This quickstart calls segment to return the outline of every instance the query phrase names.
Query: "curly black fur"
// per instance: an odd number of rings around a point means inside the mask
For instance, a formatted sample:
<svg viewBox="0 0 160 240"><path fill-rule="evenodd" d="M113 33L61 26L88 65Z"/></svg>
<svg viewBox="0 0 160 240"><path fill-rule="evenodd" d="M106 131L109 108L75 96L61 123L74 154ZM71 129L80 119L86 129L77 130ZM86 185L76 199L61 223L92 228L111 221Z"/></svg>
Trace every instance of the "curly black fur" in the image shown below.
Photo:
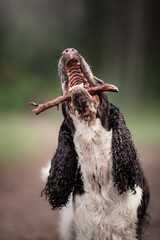
<svg viewBox="0 0 160 240"><path fill-rule="evenodd" d="M120 194L128 190L132 190L134 195L136 191L136 187L139 186L143 189L143 194L141 204L138 209L138 213L137 214L138 218L137 227L137 239L141 240L143 231L149 223L150 218L148 213L146 212L148 205L150 196L148 186L141 168L133 142L131 138L131 135L126 125L122 115L119 111L120 110L110 103L110 125L113 131L112 146L113 167L113 171L112 173L115 186Z"/></svg>
<svg viewBox="0 0 160 240"><path fill-rule="evenodd" d="M100 104L97 110L97 118L101 119L102 126L107 130L112 129L113 133L112 144L112 152L113 166L112 173L115 186L120 194L123 194L125 191L130 190L134 193L136 193L136 187L139 186L142 188L143 192L142 200L137 213L138 218L137 227L137 239L141 240L143 231L149 221L149 216L146 211L149 201L149 192L147 184L137 156L137 153L131 138L131 134L126 126L124 119L118 108L109 103L107 96L103 93L99 93ZM58 146L54 157L52 160L52 165L46 186L42 193L44 194L49 201L53 209L60 209L68 203L71 193L73 193L73 196L80 194L80 195L85 193L83 184L83 180L81 176L80 167L78 167L78 158L73 141L73 137L75 129L73 122L68 113L68 105L63 103L63 112L65 119L60 129L59 135Z"/></svg>
<svg viewBox="0 0 160 240"><path fill-rule="evenodd" d="M81 167L78 163L78 166L76 176L76 181L73 193L73 198L74 198L76 194L81 195L85 193L83 181L82 178Z"/></svg>
<svg viewBox="0 0 160 240"><path fill-rule="evenodd" d="M67 126L66 122L64 121L60 129L59 134L58 146L55 155L52 160L51 165L51 167L47 183L46 184L45 188L42 192L42 196L44 194L49 201L53 209L59 209L66 205L68 202L70 195L74 188L76 179L77 165L78 160L74 145L73 140L70 129Z"/></svg>
<svg viewBox="0 0 160 240"><path fill-rule="evenodd" d="M133 143L131 137L131 135L126 125L122 115L119 111L120 110L111 104L110 107L110 125L113 130L112 148L113 164L113 180L114 178L115 185L119 193L121 194L127 190L131 189L134 192L136 192L136 186L140 185L142 181L142 171L139 164L137 154Z"/></svg>
<svg viewBox="0 0 160 240"><path fill-rule="evenodd" d="M65 121L68 127L69 128L72 135L73 136L75 132L75 127L73 123L73 121L69 114L68 115L69 110L67 102L63 102L65 103L62 103L62 112L65 119Z"/></svg>
<svg viewBox="0 0 160 240"><path fill-rule="evenodd" d="M138 218L137 227L137 239L140 240L142 239L142 235L144 234L144 230L149 226L150 222L151 219L149 214L147 212L147 208L149 203L150 197L150 195L148 185L145 178L143 176L143 181L141 187L143 190L143 194L141 204L138 209L138 213L137 214Z"/></svg>
<svg viewBox="0 0 160 240"><path fill-rule="evenodd" d="M102 126L107 130L110 130L110 124L109 120L110 116L110 111L109 107L110 105L107 95L104 93L100 93L98 94L100 102L100 103L97 109L97 118L100 118Z"/></svg>
<svg viewBox="0 0 160 240"><path fill-rule="evenodd" d="M104 129L108 131L111 129L113 133L112 138L112 159L113 163L112 168L112 174L114 185L120 195L129 190L135 195L137 186L140 186L143 192L141 203L138 209L137 214L138 219L137 224L137 239L141 240L143 231L149 222L149 216L146 211L149 203L149 193L148 186L141 167L138 158L130 133L126 125L123 117L118 108L117 108L109 102L107 95L104 93L98 93L99 100L99 104L97 108L97 113L96 117L99 118ZM71 117L69 107L67 102L62 104L62 111L65 119L60 129L59 133L58 146L55 155L52 160L49 176L45 188L42 193L49 201L53 209L60 209L68 203L71 194L73 194L73 202L76 195L86 194L85 192L82 175L78 161L78 156L75 149L76 149L73 141L73 137L75 133L76 128ZM75 109L80 113L85 113L85 110L88 103L92 102L91 96L83 89L79 93L75 94L73 90L72 101ZM90 75L92 75L84 59L76 53L75 57L81 64L82 71L91 84L95 86L104 82ZM59 63L59 72L62 83L66 89L69 80L65 71L65 63L68 55L63 55ZM87 119L87 114L82 116Z"/></svg>

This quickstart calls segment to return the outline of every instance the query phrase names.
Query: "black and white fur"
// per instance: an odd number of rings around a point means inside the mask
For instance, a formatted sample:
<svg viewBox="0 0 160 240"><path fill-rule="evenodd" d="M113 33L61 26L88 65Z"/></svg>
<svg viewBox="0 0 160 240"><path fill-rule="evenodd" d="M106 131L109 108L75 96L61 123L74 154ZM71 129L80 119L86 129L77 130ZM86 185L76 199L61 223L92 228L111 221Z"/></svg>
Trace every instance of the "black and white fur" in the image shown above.
<svg viewBox="0 0 160 240"><path fill-rule="evenodd" d="M97 107L93 102L90 94L82 87L78 87L72 90L72 102L75 110L71 112L67 102L63 103L63 111L64 119L59 132L58 146L55 154L51 162L51 166L45 189L43 191L50 203L53 209L62 209L61 212L60 236L62 240L129 240L142 239L142 233L148 217L146 211L149 200L149 192L137 155L130 133L118 108L110 103L105 93L98 93L99 103ZM88 65L82 57L79 55L82 70L89 82L92 82L94 86L103 83L93 76ZM63 94L65 94L67 86L67 78L64 67L63 55L59 63L59 72L61 80Z"/></svg>

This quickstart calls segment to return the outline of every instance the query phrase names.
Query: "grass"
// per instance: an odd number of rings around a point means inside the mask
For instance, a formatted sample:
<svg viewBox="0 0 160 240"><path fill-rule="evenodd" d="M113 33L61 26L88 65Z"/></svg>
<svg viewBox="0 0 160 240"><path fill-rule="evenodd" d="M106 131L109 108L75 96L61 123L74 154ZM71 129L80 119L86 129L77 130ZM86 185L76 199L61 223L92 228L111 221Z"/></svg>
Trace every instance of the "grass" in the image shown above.
<svg viewBox="0 0 160 240"><path fill-rule="evenodd" d="M33 156L33 155L41 145L41 138L36 131L40 131L41 126L38 126L35 132L35 125L29 117L30 116L28 113L27 117L19 113L15 114L1 114L0 123L0 137L1 135L0 144L0 163L5 162L19 160L23 160L21 156ZM160 145L160 114L156 112L146 112L148 111L140 112L128 112L123 114L125 118L127 125L131 132L134 140L136 144ZM62 120L60 111L54 115L54 112L48 111L45 116L41 116L41 120L45 119L49 120L51 124L58 121L60 118L62 122ZM37 120L36 124L41 122Z"/></svg>
<svg viewBox="0 0 160 240"><path fill-rule="evenodd" d="M143 144L156 145L160 145L160 113L156 111L151 112L153 111L147 112L148 111L145 111L141 112L128 113L124 114L124 115L126 122L127 125L130 130L134 140L136 144Z"/></svg>
<svg viewBox="0 0 160 240"><path fill-rule="evenodd" d="M20 115L10 115L6 114L8 115L2 115L0 119L0 137L1 135L0 144L0 162L9 161L17 160L25 154L28 154L35 150L40 142L37 135L33 132L33 127L28 120L24 117Z"/></svg>

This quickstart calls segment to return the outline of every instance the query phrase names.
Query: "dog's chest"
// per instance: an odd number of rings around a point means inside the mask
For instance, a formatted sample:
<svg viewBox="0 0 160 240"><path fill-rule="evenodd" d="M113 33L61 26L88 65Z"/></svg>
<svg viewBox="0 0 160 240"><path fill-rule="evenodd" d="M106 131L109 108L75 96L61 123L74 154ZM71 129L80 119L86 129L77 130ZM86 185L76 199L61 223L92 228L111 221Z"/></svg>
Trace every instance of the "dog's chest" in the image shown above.
<svg viewBox="0 0 160 240"><path fill-rule="evenodd" d="M97 119L90 127L80 122L76 125L76 131L74 137L74 141L80 164L81 165L82 179L84 186L85 193L82 195L76 195L74 199L74 217L78 239L116 239L134 239L135 231L135 222L137 218L135 209L133 212L134 207L137 208L140 202L141 196L141 190L139 195L133 195L130 192L119 196L112 180L112 131L107 131L103 128L99 119ZM123 232L128 224L128 220L130 223L129 228L127 233L123 233L120 237L119 232Z"/></svg>
<svg viewBox="0 0 160 240"><path fill-rule="evenodd" d="M74 137L74 141L76 149L78 155L82 173L85 191L92 191L99 192L104 185L109 181L109 177L111 166L111 162L112 152L111 154L112 131L107 131L102 127L100 119L95 119L95 122L90 126L84 123L79 122L76 127L76 131Z"/></svg>

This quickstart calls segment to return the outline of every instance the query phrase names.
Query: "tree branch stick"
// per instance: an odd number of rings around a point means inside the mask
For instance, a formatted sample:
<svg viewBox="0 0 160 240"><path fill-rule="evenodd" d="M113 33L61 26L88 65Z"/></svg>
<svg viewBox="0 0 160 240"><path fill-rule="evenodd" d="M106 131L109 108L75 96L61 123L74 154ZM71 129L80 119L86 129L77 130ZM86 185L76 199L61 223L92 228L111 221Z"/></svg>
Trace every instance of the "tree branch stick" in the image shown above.
<svg viewBox="0 0 160 240"><path fill-rule="evenodd" d="M36 112L36 116L37 115L42 112L52 107L57 106L57 110L58 109L58 105L63 102L66 101L70 101L71 99L71 95L70 93L68 94L58 97L55 99L42 104L38 104L34 102L29 102L28 104L37 107L31 111ZM93 87L89 87L91 88L85 89L92 95L93 95L99 92L107 91L118 92L118 88L116 86L108 84L102 84L104 85L100 85Z"/></svg>

